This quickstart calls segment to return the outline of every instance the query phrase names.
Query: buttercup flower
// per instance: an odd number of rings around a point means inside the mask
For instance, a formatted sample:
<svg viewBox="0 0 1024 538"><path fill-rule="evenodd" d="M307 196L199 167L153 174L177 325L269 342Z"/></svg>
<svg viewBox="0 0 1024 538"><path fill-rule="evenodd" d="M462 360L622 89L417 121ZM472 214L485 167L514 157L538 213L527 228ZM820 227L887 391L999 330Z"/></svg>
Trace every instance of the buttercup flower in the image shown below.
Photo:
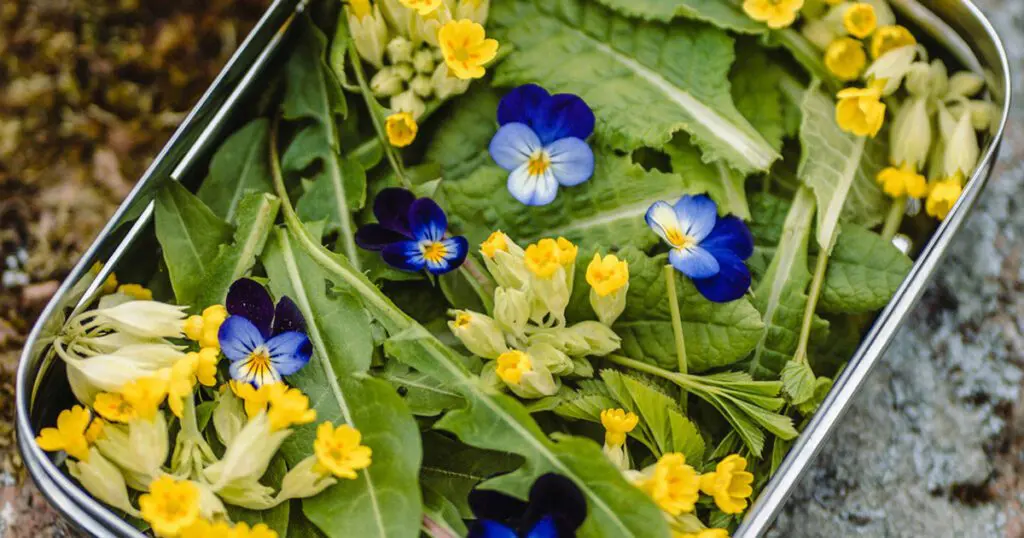
<svg viewBox="0 0 1024 538"><path fill-rule="evenodd" d="M316 409L309 409L309 398L298 389L291 388L283 391L272 391L269 399L270 407L267 413L269 424L271 431L278 431L292 426L311 423L316 419Z"/></svg>
<svg viewBox="0 0 1024 538"><path fill-rule="evenodd" d="M870 48L872 58L876 59L880 57L890 50L910 45L916 45L916 39L907 28L900 25L891 25L878 28L872 37Z"/></svg>
<svg viewBox="0 0 1024 538"><path fill-rule="evenodd" d="M705 493L712 496L719 509L728 514L740 514L748 504L747 499L754 493L751 485L754 479L754 475L746 471L747 460L736 454L731 454L718 463L714 472L705 474L700 477L700 489Z"/></svg>
<svg viewBox="0 0 1024 538"><path fill-rule="evenodd" d="M283 382L269 383L263 384L257 388L248 383L231 380L230 387L234 394L243 400L246 414L250 419L254 418L262 411L266 410L271 398L282 392L286 391L288 387Z"/></svg>
<svg viewBox="0 0 1024 538"><path fill-rule="evenodd" d="M824 59L827 68L841 80L848 81L857 79L863 71L867 63L867 59L863 45L860 41L846 37L834 40L826 50Z"/></svg>
<svg viewBox="0 0 1024 538"><path fill-rule="evenodd" d="M586 518L587 510L586 501L582 493L570 479L551 472L538 478L531 488L527 503L494 490L473 489L469 496L469 504L476 518L468 536L481 537L563 537L576 536L576 532Z"/></svg>
<svg viewBox="0 0 1024 538"><path fill-rule="evenodd" d="M729 534L726 529L716 528L710 528L701 530L695 533L674 533L673 538L729 538Z"/></svg>
<svg viewBox="0 0 1024 538"><path fill-rule="evenodd" d="M436 275L447 273L461 266L468 253L468 241L462 236L447 237L448 220L443 210L430 198L416 198L412 192L398 188L388 188L380 192L375 199L373 211L379 222L361 226L354 237L356 242L363 250L380 251L384 261L397 269L412 272L427 271Z"/></svg>
<svg viewBox="0 0 1024 538"><path fill-rule="evenodd" d="M356 471L370 467L372 459L372 449L361 444L361 433L356 429L346 424L339 425L336 429L330 422L322 422L317 429L317 437L314 443L314 452L320 465L328 472L339 478L354 479L358 476Z"/></svg>
<svg viewBox="0 0 1024 538"><path fill-rule="evenodd" d="M386 130L390 144L396 147L405 147L411 144L415 139L418 132L418 126L412 114L408 112L398 112L389 116L386 120Z"/></svg>
<svg viewBox="0 0 1024 538"><path fill-rule="evenodd" d="M308 363L312 354L312 346L305 332L305 322L297 306L288 297L282 297L275 307L270 295L263 286L252 280L242 278L232 284L227 295L226 308L230 315L221 326L219 332L220 347L226 357L231 361L230 372L233 379L250 383L257 387L267 383L279 382L283 376L292 375Z"/></svg>
<svg viewBox="0 0 1024 538"><path fill-rule="evenodd" d="M117 288L117 292L128 296L138 300L152 300L153 296L152 291L138 284L123 284Z"/></svg>
<svg viewBox="0 0 1024 538"><path fill-rule="evenodd" d="M843 23L846 30L852 35L860 39L866 38L874 32L877 26L878 22L874 7L870 3L864 2L858 2L849 7L845 12L843 18Z"/></svg>
<svg viewBox="0 0 1024 538"><path fill-rule="evenodd" d="M767 24L769 28L778 29L790 26L795 20L798 13L803 6L805 0L744 0L743 9L746 14L753 19Z"/></svg>
<svg viewBox="0 0 1024 538"><path fill-rule="evenodd" d="M908 196L912 198L921 198L928 194L928 188L926 180L923 176L917 173L911 168L905 166L900 168L890 167L886 168L879 172L876 179L883 189L885 193L894 198L899 198L903 196Z"/></svg>
<svg viewBox="0 0 1024 538"><path fill-rule="evenodd" d="M127 423L134 419L137 415L132 405L125 400L121 394L117 393L101 393L96 396L92 406L99 415L108 420L115 422Z"/></svg>
<svg viewBox="0 0 1024 538"><path fill-rule="evenodd" d="M255 525L250 528L247 523L241 522L236 524L231 533L231 538L277 538L278 536L277 532L271 529L265 523L260 523Z"/></svg>
<svg viewBox="0 0 1024 538"><path fill-rule="evenodd" d="M753 238L747 226L736 216L718 217L716 203L705 195L692 196L687 195L680 198L674 206L662 201L655 202L648 210L645 217L647 224L670 246L669 261L675 269L692 279L699 292L707 299L714 302L728 302L739 298L747 291L751 282L750 271L743 262L753 254Z"/></svg>
<svg viewBox="0 0 1024 538"><path fill-rule="evenodd" d="M443 2L443 0L400 0L402 5L410 9L417 11L421 16L429 14L438 8Z"/></svg>
<svg viewBox="0 0 1024 538"><path fill-rule="evenodd" d="M572 94L551 94L537 85L527 84L513 90L503 97L498 108L498 121L501 126L490 142L489 151L495 162L510 173L507 183L508 191L521 203L532 206L542 206L551 203L556 196L559 185L567 187L578 185L590 179L594 170L594 156L590 147L585 141L593 132L595 121L594 113L581 98Z"/></svg>
<svg viewBox="0 0 1024 538"><path fill-rule="evenodd" d="M631 412L627 412L622 409L604 409L600 414L601 422L606 431L605 436L605 444L612 446L619 446L625 443L627 434L633 430L637 426L639 419L637 415Z"/></svg>
<svg viewBox="0 0 1024 538"><path fill-rule="evenodd" d="M44 428L36 439L37 445L44 450L52 452L63 450L69 455L81 461L89 461L89 442L87 434L91 417L87 409L76 405L70 409L64 410L58 415L56 427Z"/></svg>
<svg viewBox="0 0 1024 538"><path fill-rule="evenodd" d="M692 512L699 497L700 477L693 468L685 463L685 456L681 453L667 453L660 458L657 463L643 472L645 476L637 486L649 495L662 510L673 516L678 516L683 513Z"/></svg>
<svg viewBox="0 0 1024 538"><path fill-rule="evenodd" d="M463 19L456 21L451 21L442 26L438 34L438 41L445 61L451 73L460 79L474 79L483 77L485 73L484 65L493 60L496 55L499 45L496 40L486 38L484 26L469 19Z"/></svg>
<svg viewBox="0 0 1024 538"><path fill-rule="evenodd" d="M120 391L123 401L134 410L135 417L150 421L156 414L167 395L168 387L168 379L161 375L149 377L144 377L128 383Z"/></svg>
<svg viewBox="0 0 1024 538"><path fill-rule="evenodd" d="M960 180L956 178L939 181L932 185L926 201L926 210L929 215L942 220L946 217L962 193L962 188Z"/></svg>
<svg viewBox="0 0 1024 538"><path fill-rule="evenodd" d="M524 374L533 370L533 366L532 362L527 354L518 350L512 350L501 354L497 359L497 373L502 380L510 384L519 384Z"/></svg>
<svg viewBox="0 0 1024 538"><path fill-rule="evenodd" d="M172 538L182 535L182 531L194 524L200 518L200 491L196 485L188 481L178 481L168 475L164 475L150 484L149 492L138 499L143 518L150 524L157 535Z"/></svg>
<svg viewBox="0 0 1024 538"><path fill-rule="evenodd" d="M859 136L866 136L875 137L884 123L886 105L880 101L882 94L881 89L877 83L865 88L850 88L840 91L837 95L839 101L836 107L836 121L843 130Z"/></svg>

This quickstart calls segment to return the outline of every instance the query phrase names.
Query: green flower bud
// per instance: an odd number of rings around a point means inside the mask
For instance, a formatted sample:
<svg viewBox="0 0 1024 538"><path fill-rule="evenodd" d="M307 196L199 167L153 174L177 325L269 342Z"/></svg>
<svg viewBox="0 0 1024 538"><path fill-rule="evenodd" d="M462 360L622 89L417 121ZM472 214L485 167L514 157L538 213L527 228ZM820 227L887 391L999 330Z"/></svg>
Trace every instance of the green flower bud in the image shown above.
<svg viewBox="0 0 1024 538"><path fill-rule="evenodd" d="M944 172L944 177L951 178L959 176L962 181L970 177L978 161L980 154L980 149L970 113L966 110L961 115L952 134L945 144L946 150L943 162Z"/></svg>
<svg viewBox="0 0 1024 538"><path fill-rule="evenodd" d="M985 82L981 76L968 71L961 71L954 74L949 80L948 95L949 98L970 98L977 94L983 89Z"/></svg>
<svg viewBox="0 0 1024 538"><path fill-rule="evenodd" d="M438 99L443 100L455 95L461 95L467 91L471 80L458 79L458 77L450 76L448 68L442 57L441 57L437 66L431 78Z"/></svg>
<svg viewBox="0 0 1024 538"><path fill-rule="evenodd" d="M388 41L388 27L378 6L374 6L372 12L361 18L356 16L347 6L346 10L350 32L357 51L362 58L377 68L383 67L383 57L385 45Z"/></svg>
<svg viewBox="0 0 1024 538"><path fill-rule="evenodd" d="M217 490L215 497L219 497L230 504L252 510L267 510L274 507L279 503L274 496L274 489L264 485L252 477L247 477L234 480Z"/></svg>
<svg viewBox="0 0 1024 538"><path fill-rule="evenodd" d="M455 20L469 19L482 25L486 23L489 14L490 0L459 0L455 9Z"/></svg>
<svg viewBox="0 0 1024 538"><path fill-rule="evenodd" d="M454 320L448 322L448 326L451 331L472 354L487 359L494 359L508 351L503 331L495 320L486 315L466 310L456 310L449 312L454 316Z"/></svg>
<svg viewBox="0 0 1024 538"><path fill-rule="evenodd" d="M804 37L812 43L818 48L823 51L834 41L843 34L836 29L835 25L819 19L807 19L800 30Z"/></svg>
<svg viewBox="0 0 1024 538"><path fill-rule="evenodd" d="M219 439L224 446L229 446L247 422L248 418L244 410L242 400L236 396L232 390L228 389L218 394L217 401L212 416L215 431Z"/></svg>
<svg viewBox="0 0 1024 538"><path fill-rule="evenodd" d="M973 100L968 103L968 107L971 115L973 127L979 131L989 130L993 131L997 128L998 112L996 105L987 101L979 100Z"/></svg>
<svg viewBox="0 0 1024 538"><path fill-rule="evenodd" d="M430 97L430 96L433 91L433 86L429 77L422 75L417 75L410 84L410 89L417 95L425 99Z"/></svg>
<svg viewBox="0 0 1024 538"><path fill-rule="evenodd" d="M932 141L931 120L927 110L927 102L925 97L909 98L902 106L894 119L890 141L890 158L893 165L898 167L909 166L916 171L921 169L927 160Z"/></svg>
<svg viewBox="0 0 1024 538"><path fill-rule="evenodd" d="M435 68L435 64L433 52L427 48L421 48L413 55L412 64L416 71L421 74L424 74L429 76L433 74Z"/></svg>
<svg viewBox="0 0 1024 538"><path fill-rule="evenodd" d="M120 470L102 455L98 448L91 447L88 460L76 461L70 458L65 461L69 472L87 491L99 500L108 505L123 511L137 518L141 517L140 513L132 506L128 496L127 486Z"/></svg>
<svg viewBox="0 0 1024 538"><path fill-rule="evenodd" d="M625 444L615 446L611 446L605 443L602 450L605 455L612 464L621 471L628 471L631 467L626 446Z"/></svg>
<svg viewBox="0 0 1024 538"><path fill-rule="evenodd" d="M379 5L383 15L392 28L396 29L401 35L407 36L410 21L413 11L401 4L401 0L378 0L377 4Z"/></svg>
<svg viewBox="0 0 1024 538"><path fill-rule="evenodd" d="M573 371L571 375L575 377L586 378L591 378L594 376L595 370L591 362L585 357L572 357L573 367Z"/></svg>
<svg viewBox="0 0 1024 538"><path fill-rule="evenodd" d="M406 62L401 63L395 63L392 67L394 74L400 78L404 82L410 82L416 73L412 65Z"/></svg>
<svg viewBox="0 0 1024 538"><path fill-rule="evenodd" d="M265 472L272 458L277 452L285 438L290 435L291 430L287 429L272 431L266 412L262 412L246 424L226 449L222 458L204 469L203 475L213 490L223 497L221 490L230 488L242 488L244 494L252 494L251 482L258 482Z"/></svg>
<svg viewBox="0 0 1024 538"><path fill-rule="evenodd" d="M279 503L289 499L297 499L313 497L337 482L336 478L329 474L322 473L317 470L317 459L315 455L310 455L291 468L282 480L281 489L275 500Z"/></svg>
<svg viewBox="0 0 1024 538"><path fill-rule="evenodd" d="M932 90L931 81L932 70L930 65L924 62L914 62L907 73L905 86L910 94L915 97L928 97Z"/></svg>
<svg viewBox="0 0 1024 538"><path fill-rule="evenodd" d="M949 77L947 68L943 61L936 58L930 64L930 81L931 87L930 98L937 99L946 94L949 84Z"/></svg>
<svg viewBox="0 0 1024 538"><path fill-rule="evenodd" d="M538 343L530 346L527 353L534 362L534 364L540 363L554 375L564 375L572 373L573 369L573 364L568 355L549 344L543 343Z"/></svg>
<svg viewBox="0 0 1024 538"><path fill-rule="evenodd" d="M395 65L412 62L414 46L410 40L398 35L386 44L387 54L391 64Z"/></svg>
<svg viewBox="0 0 1024 538"><path fill-rule="evenodd" d="M582 337L586 341L590 348L589 355L602 356L609 354L621 348L621 339L612 329L601 323L596 321L585 321L576 324L569 328L570 331Z"/></svg>
<svg viewBox="0 0 1024 538"><path fill-rule="evenodd" d="M395 112L409 112L417 120L426 111L425 103L410 89L391 98L390 105L391 110Z"/></svg>
<svg viewBox="0 0 1024 538"><path fill-rule="evenodd" d="M500 287L495 290L494 301L494 312L496 320L505 330L520 337L529 321L530 311L530 300L527 293L517 289Z"/></svg>
<svg viewBox="0 0 1024 538"><path fill-rule="evenodd" d="M95 446L106 459L119 467L128 487L138 491L147 491L151 482L163 473L160 467L166 458L168 449L165 423L161 412L157 412L158 418L153 421L135 420L131 425L107 424L104 428L103 435L96 441ZM164 437L160 435L157 422L163 422ZM153 442L152 448L144 445L147 441ZM130 428L135 430L133 443ZM143 450L140 454L137 450L141 445ZM163 445L154 444L162 440ZM163 459L155 460L163 455Z"/></svg>
<svg viewBox="0 0 1024 538"><path fill-rule="evenodd" d="M563 327L542 330L535 333L530 336L529 341L531 345L544 343L548 344L572 357L581 357L590 353L591 348L587 341L582 335Z"/></svg>
<svg viewBox="0 0 1024 538"><path fill-rule="evenodd" d="M374 95L379 98L394 96L402 92L404 88L404 80L398 75L393 67L388 66L381 69L370 79L370 88Z"/></svg>
<svg viewBox="0 0 1024 538"><path fill-rule="evenodd" d="M887 81L881 93L886 96L893 94L900 86L904 78L910 70L919 51L918 45L910 45L891 50L874 61L865 73L865 78L869 80L883 80Z"/></svg>

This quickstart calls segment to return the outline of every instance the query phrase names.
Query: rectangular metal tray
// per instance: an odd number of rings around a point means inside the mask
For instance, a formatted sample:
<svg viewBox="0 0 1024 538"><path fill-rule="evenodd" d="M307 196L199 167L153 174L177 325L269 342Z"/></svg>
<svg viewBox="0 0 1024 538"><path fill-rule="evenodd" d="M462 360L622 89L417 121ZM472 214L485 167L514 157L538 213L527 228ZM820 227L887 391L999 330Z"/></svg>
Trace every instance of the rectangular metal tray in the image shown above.
<svg viewBox="0 0 1024 538"><path fill-rule="evenodd" d="M152 233L153 194L167 181L187 180L189 171L206 163L232 124L237 123L236 113L268 66L272 66L296 13L305 9L306 0L276 0L165 147L44 310L28 338L16 376L17 441L26 467L44 495L71 524L96 537L142 537L141 533L79 488L34 441L36 432L55 420L56 413L70 403L70 390L66 390L68 401L46 398L34 403L39 386L66 383L60 363L45 363L43 351L64 319L64 311L81 307L69 293L98 259L107 262L91 288L98 287L138 239ZM829 435L923 291L956 232L960 229L986 183L998 152L1010 106L1010 77L1008 61L1000 39L979 9L968 0L889 0L898 11L943 46L958 63L985 76L1001 115L999 128L983 150L978 169L968 183L961 198L921 252L908 278L881 314L825 400L747 514L735 538L751 538L764 533Z"/></svg>

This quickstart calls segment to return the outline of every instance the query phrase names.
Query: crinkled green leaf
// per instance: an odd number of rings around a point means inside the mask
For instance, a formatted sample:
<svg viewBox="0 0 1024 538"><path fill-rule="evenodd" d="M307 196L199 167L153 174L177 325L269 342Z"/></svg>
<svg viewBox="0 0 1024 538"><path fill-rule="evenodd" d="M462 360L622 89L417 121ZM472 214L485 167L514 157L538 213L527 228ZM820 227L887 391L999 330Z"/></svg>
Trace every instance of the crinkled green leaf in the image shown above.
<svg viewBox="0 0 1024 538"><path fill-rule="evenodd" d="M522 464L522 459L506 452L480 449L459 442L439 432L424 432L424 453L420 476L421 485L425 488L429 488L451 501L463 518L470 519L474 517L468 502L468 495L474 487L496 475L512 471Z"/></svg>
<svg viewBox="0 0 1024 538"><path fill-rule="evenodd" d="M731 0L597 0L602 4L627 16L647 20L669 22L678 17L682 17L707 22L724 29L740 33L758 34L767 31L767 27L747 16L737 4Z"/></svg>
<svg viewBox="0 0 1024 538"><path fill-rule="evenodd" d="M877 234L865 228L851 224L845 225L830 256L819 307L826 312L867 313L881 309L887 304L909 273L914 262L894 245Z"/></svg>
<svg viewBox="0 0 1024 538"><path fill-rule="evenodd" d="M786 132L785 109L791 104L783 97L779 84L785 73L784 68L771 57L764 48L750 38L737 42L737 58L730 75L732 96L738 110L761 134L776 151L781 151Z"/></svg>
<svg viewBox="0 0 1024 538"><path fill-rule="evenodd" d="M815 379L812 395L809 399L797 405L797 409L802 415L807 416L811 415L818 409L833 386L833 380L826 377L819 377Z"/></svg>
<svg viewBox="0 0 1024 538"><path fill-rule="evenodd" d="M679 194L706 194L716 201L720 215L732 214L748 221L751 217L745 189L746 176L721 162L709 163L703 162L699 149L692 145L686 135L677 135L663 150L669 156L673 172L682 178L683 187Z"/></svg>
<svg viewBox="0 0 1024 538"><path fill-rule="evenodd" d="M197 195L217 216L230 223L234 223L239 206L245 194L249 192L272 193L273 189L269 164L269 121L265 118L258 118L243 126L225 140L217 150L210 163L209 174L198 190Z"/></svg>
<svg viewBox="0 0 1024 538"><path fill-rule="evenodd" d="M482 166L493 164L488 149L489 143L497 129L497 109L500 98L496 90L485 84L474 84L467 93L456 98L439 113L440 124L429 140L425 156L426 161L439 164L445 181L460 180Z"/></svg>
<svg viewBox="0 0 1024 538"><path fill-rule="evenodd" d="M764 327L759 312L746 297L727 303L713 303L701 296L688 278L677 274L676 285L690 372L698 372L731 364L746 356L758 342ZM630 283L625 311L613 327L622 338L622 351L626 356L675 370L677 362L663 270L667 260L665 254L652 258L632 248L626 248L617 254L629 263Z"/></svg>
<svg viewBox="0 0 1024 538"><path fill-rule="evenodd" d="M783 384L783 390L791 403L796 404L801 404L813 398L815 390L815 376L809 365L805 362L795 361L790 360L786 363L781 372L781 380Z"/></svg>
<svg viewBox="0 0 1024 538"><path fill-rule="evenodd" d="M747 263L752 272L755 290L774 256L778 244L781 239L783 226L786 219L791 201L781 197L766 193L755 193L750 197L751 219L748 225L754 239L754 253Z"/></svg>
<svg viewBox="0 0 1024 538"><path fill-rule="evenodd" d="M598 119L595 133L600 142L621 150L664 146L676 131L690 132L707 161L723 160L742 172L764 171L780 156L736 109L731 97L728 75L734 56L732 39L721 29L693 21L675 21L671 25L627 19L597 4L580 0L566 0L558 3L538 0L494 3L491 19L503 27L502 40L515 48L499 66L495 83L508 86L530 82L539 83L551 91L577 93L592 107Z"/></svg>
<svg viewBox="0 0 1024 538"><path fill-rule="evenodd" d="M440 383L426 375L416 371L403 364L390 360L382 369L374 372L375 376L392 384L405 401L414 415L421 416L436 416L447 410L463 405L463 399L457 392L444 386Z"/></svg>

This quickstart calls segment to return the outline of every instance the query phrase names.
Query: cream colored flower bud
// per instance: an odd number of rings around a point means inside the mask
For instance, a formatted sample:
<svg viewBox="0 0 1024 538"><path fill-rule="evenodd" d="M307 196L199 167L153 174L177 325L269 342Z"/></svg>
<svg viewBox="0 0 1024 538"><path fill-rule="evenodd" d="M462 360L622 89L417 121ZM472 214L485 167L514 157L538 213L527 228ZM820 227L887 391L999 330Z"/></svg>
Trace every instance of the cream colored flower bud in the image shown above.
<svg viewBox="0 0 1024 538"><path fill-rule="evenodd" d="M406 62L397 63L392 66L393 71L402 81L406 82L411 81L416 74L415 70L411 64Z"/></svg>
<svg viewBox="0 0 1024 538"><path fill-rule="evenodd" d="M997 123L999 114L996 105L987 101L979 100L973 100L968 103L973 125L976 130L981 131L994 131L998 127Z"/></svg>
<svg viewBox="0 0 1024 538"><path fill-rule="evenodd" d="M559 267L553 275L548 277L531 273L529 283L532 298L531 313L531 319L538 324L553 323L557 326L565 326L565 311L571 298L571 294L564 268Z"/></svg>
<svg viewBox="0 0 1024 538"><path fill-rule="evenodd" d="M535 364L541 364L554 375L564 375L571 374L573 370L573 364L568 355L549 344L543 343L537 343L530 346L527 353Z"/></svg>
<svg viewBox="0 0 1024 538"><path fill-rule="evenodd" d="M806 19L800 30L804 37L807 39L819 49L823 51L828 48L830 44L844 34L833 24L820 19Z"/></svg>
<svg viewBox="0 0 1024 538"><path fill-rule="evenodd" d="M413 55L412 64L417 73L431 76L436 68L433 53L430 49L421 48Z"/></svg>
<svg viewBox="0 0 1024 538"><path fill-rule="evenodd" d="M251 480L258 481L264 474L272 458L285 438L292 433L288 428L272 432L266 412L261 412L246 424L227 448L222 458L205 469L204 476L213 490L218 492L234 483L241 483Z"/></svg>
<svg viewBox="0 0 1024 538"><path fill-rule="evenodd" d="M82 402L91 404L91 399L97 392L117 392L127 383L157 374L165 366L159 366L157 361L150 362L140 357L126 357L118 355L99 355L67 363L69 374L73 369L74 373L68 376L76 396L91 395L89 400Z"/></svg>
<svg viewBox="0 0 1024 538"><path fill-rule="evenodd" d="M91 447L89 461L76 461L69 458L66 462L69 473L92 495L102 502L108 505L123 511L139 519L142 515L132 506L128 496L126 482L119 469L102 455L96 447Z"/></svg>
<svg viewBox="0 0 1024 538"><path fill-rule="evenodd" d="M410 89L391 98L390 107L393 112L407 112L412 114L413 118L418 120L425 111L426 107L421 98L417 96L415 92Z"/></svg>
<svg viewBox="0 0 1024 538"><path fill-rule="evenodd" d="M414 44L408 39L401 36L397 36L390 41L387 45L387 54L391 64L396 65L403 63L411 63L413 59Z"/></svg>
<svg viewBox="0 0 1024 538"><path fill-rule="evenodd" d="M923 97L915 97L907 100L900 109L894 120L890 140L890 160L893 165L899 167L908 166L917 171L921 170L927 161L932 140L931 120L927 110L927 99Z"/></svg>
<svg viewBox="0 0 1024 538"><path fill-rule="evenodd" d="M893 94L900 86L905 76L910 70L919 51L918 45L909 45L891 50L874 61L865 73L865 78L869 80L883 80L887 81L881 93L886 96Z"/></svg>
<svg viewBox="0 0 1024 538"><path fill-rule="evenodd" d="M575 377L586 378L591 378L594 376L595 370L590 360L585 357L572 357L573 366L573 370L571 375Z"/></svg>
<svg viewBox="0 0 1024 538"><path fill-rule="evenodd" d="M104 309L99 309L92 312L95 317L106 324L106 328L127 333L143 338L179 338L183 335L182 330L183 322L186 317L184 311L186 307L172 305L155 301L143 301L135 300Z"/></svg>
<svg viewBox="0 0 1024 538"><path fill-rule="evenodd" d="M931 89L930 96L934 99L938 99L947 93L949 85L949 78L948 71L944 62L940 59L936 58L931 61L930 66L931 71L930 78Z"/></svg>
<svg viewBox="0 0 1024 538"><path fill-rule="evenodd" d="M403 5L400 0L379 0L378 4L386 20L394 30L395 30L401 35L408 37L408 33L412 11Z"/></svg>
<svg viewBox="0 0 1024 538"><path fill-rule="evenodd" d="M384 50L389 38L388 28L379 6L374 6L371 12L360 18L346 7L350 33L354 44L357 51L362 58L377 68L383 67Z"/></svg>
<svg viewBox="0 0 1024 538"><path fill-rule="evenodd" d="M377 98L390 97L401 93L404 89L404 81L395 71L394 67L388 66L378 71L370 80L370 89Z"/></svg>
<svg viewBox="0 0 1024 538"><path fill-rule="evenodd" d="M169 449L167 424L162 412L158 410L152 420L139 419L133 420L129 425L107 424L104 428L104 435L97 440L95 445L102 455L121 469L128 486L139 491L146 491L153 480L162 474L161 466L167 461Z"/></svg>
<svg viewBox="0 0 1024 538"><path fill-rule="evenodd" d="M214 521L226 519L228 514L226 508L223 503L208 485L197 481L191 481L200 492L199 499L200 517L209 521Z"/></svg>
<svg viewBox="0 0 1024 538"><path fill-rule="evenodd" d="M449 329L463 344L473 354L486 359L494 359L508 351L503 331L497 321L484 314L466 310L455 310L450 312L454 316L454 320L448 322Z"/></svg>
<svg viewBox="0 0 1024 538"><path fill-rule="evenodd" d="M948 97L953 98L970 98L977 94L984 88L985 84L984 78L974 73L967 71L959 71L949 78Z"/></svg>
<svg viewBox="0 0 1024 538"><path fill-rule="evenodd" d="M421 15L417 12L413 13L410 20L410 35L413 41L417 43L426 43L432 47L439 47L438 34L441 27L452 20L452 16L450 8L446 4L442 3L437 9L426 15Z"/></svg>
<svg viewBox="0 0 1024 538"><path fill-rule="evenodd" d="M252 477L245 477L236 479L216 490L215 497L219 497L229 504L252 510L267 510L281 503L274 494L274 489L264 485Z"/></svg>
<svg viewBox="0 0 1024 538"><path fill-rule="evenodd" d="M454 18L457 20L468 19L480 24L485 25L489 15L490 0L459 0L455 12Z"/></svg>
<svg viewBox="0 0 1024 538"><path fill-rule="evenodd" d="M627 453L627 449L625 444L615 446L611 446L605 443L602 450L605 455L612 464L621 471L626 471L630 469L629 457Z"/></svg>
<svg viewBox="0 0 1024 538"><path fill-rule="evenodd" d="M217 401L212 415L212 419L217 436L224 446L229 446L245 425L248 419L244 409L242 400L236 396L232 390L228 389L220 392L217 397Z"/></svg>
<svg viewBox="0 0 1024 538"><path fill-rule="evenodd" d="M410 89L418 96L424 99L428 99L431 95L433 91L433 86L430 78L423 75L418 75L410 82Z"/></svg>
<svg viewBox="0 0 1024 538"><path fill-rule="evenodd" d="M323 473L317 470L317 458L314 454L297 463L285 476L282 481L281 488L275 499L278 503L290 499L298 499L312 497L338 482L330 473Z"/></svg>
<svg viewBox="0 0 1024 538"><path fill-rule="evenodd" d="M530 336L529 341L531 345L543 343L548 344L565 353L572 357L581 357L589 354L591 350L590 346L582 335L563 327L559 327L536 332Z"/></svg>
<svg viewBox="0 0 1024 538"><path fill-rule="evenodd" d="M611 328L597 321L585 321L576 324L569 328L569 330L585 339L590 349L589 355L600 356L607 355L621 348L621 339Z"/></svg>
<svg viewBox="0 0 1024 538"><path fill-rule="evenodd" d="M435 94L439 100L444 100L452 96L464 94L467 90L471 81L458 78L450 75L447 65L444 61L440 61L436 67L431 78Z"/></svg>
<svg viewBox="0 0 1024 538"><path fill-rule="evenodd" d="M928 97L932 91L931 86L931 80L932 70L930 65L924 62L914 62L911 66L906 75L905 85L909 93L914 97Z"/></svg>
<svg viewBox="0 0 1024 538"><path fill-rule="evenodd" d="M518 289L499 287L495 290L494 299L494 312L496 321L508 332L521 337L530 318L530 299L527 293Z"/></svg>
<svg viewBox="0 0 1024 538"><path fill-rule="evenodd" d="M943 144L947 144L953 135L957 125L957 119L944 104L940 102L937 106L937 114L939 133L941 137Z"/></svg>
<svg viewBox="0 0 1024 538"><path fill-rule="evenodd" d="M980 149L970 113L966 110L957 122L955 129L945 145L946 149L943 163L944 171L944 177L950 178L955 177L959 174L962 179L970 178L978 161L980 154Z"/></svg>

